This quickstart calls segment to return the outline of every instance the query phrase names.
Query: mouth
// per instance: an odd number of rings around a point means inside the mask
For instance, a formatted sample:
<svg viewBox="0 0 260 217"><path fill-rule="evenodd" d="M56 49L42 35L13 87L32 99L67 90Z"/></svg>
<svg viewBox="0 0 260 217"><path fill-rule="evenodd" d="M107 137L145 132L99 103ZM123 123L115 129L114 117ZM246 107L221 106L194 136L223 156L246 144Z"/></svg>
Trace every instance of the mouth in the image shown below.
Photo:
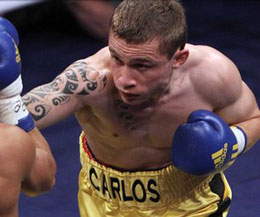
<svg viewBox="0 0 260 217"><path fill-rule="evenodd" d="M120 95L124 98L128 100L133 100L137 99L140 95L139 94L127 93L119 91Z"/></svg>

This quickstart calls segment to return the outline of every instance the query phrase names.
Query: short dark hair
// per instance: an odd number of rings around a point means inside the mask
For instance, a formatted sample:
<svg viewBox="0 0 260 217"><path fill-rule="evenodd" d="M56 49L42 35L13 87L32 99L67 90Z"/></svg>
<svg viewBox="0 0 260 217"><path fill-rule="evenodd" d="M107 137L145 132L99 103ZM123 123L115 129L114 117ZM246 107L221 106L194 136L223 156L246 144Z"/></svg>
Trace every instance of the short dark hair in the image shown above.
<svg viewBox="0 0 260 217"><path fill-rule="evenodd" d="M147 42L150 40L157 38L159 39L159 53L166 54L169 60L178 48L183 49L187 39L187 27L184 9L178 0L123 0L115 10L110 23L110 31L118 37L124 40L128 43L132 43L137 44Z"/></svg>

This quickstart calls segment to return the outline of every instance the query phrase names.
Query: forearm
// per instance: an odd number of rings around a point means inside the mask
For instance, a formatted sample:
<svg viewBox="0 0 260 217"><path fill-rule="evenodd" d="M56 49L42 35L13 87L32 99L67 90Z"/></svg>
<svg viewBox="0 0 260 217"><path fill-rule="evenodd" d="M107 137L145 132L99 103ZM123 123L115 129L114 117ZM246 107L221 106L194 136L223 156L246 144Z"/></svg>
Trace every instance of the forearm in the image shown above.
<svg viewBox="0 0 260 217"><path fill-rule="evenodd" d="M34 143L36 147L36 153L35 160L29 175L26 177L22 184L22 190L30 196L34 196L38 194L49 190L53 187L55 183L56 165L55 161L53 157L49 146L47 142L38 130L37 128L36 128L29 132L29 133L34 142Z"/></svg>
<svg viewBox="0 0 260 217"><path fill-rule="evenodd" d="M245 151L246 151L253 147L257 142L260 138L260 115L255 117L249 120L241 122L242 123L234 124L242 128L245 132L247 136L247 142Z"/></svg>
<svg viewBox="0 0 260 217"><path fill-rule="evenodd" d="M66 116L62 114L65 112L65 109L60 107L66 107L66 103L68 102L70 98L65 95L59 94L54 93L56 92L49 92L48 93L47 88L44 87L48 85L46 85L35 88L28 93L22 97L22 99L26 106L28 110L31 114L34 120L37 127L37 128L41 129L57 122Z"/></svg>
<svg viewBox="0 0 260 217"><path fill-rule="evenodd" d="M35 88L22 97L22 99L33 118L37 127L37 128L41 129L49 126L56 123L72 114L76 106L75 101L72 95L60 92L62 87L57 88L58 83L60 86L62 85L57 82L57 78L54 81L48 84L43 85L39 87Z"/></svg>

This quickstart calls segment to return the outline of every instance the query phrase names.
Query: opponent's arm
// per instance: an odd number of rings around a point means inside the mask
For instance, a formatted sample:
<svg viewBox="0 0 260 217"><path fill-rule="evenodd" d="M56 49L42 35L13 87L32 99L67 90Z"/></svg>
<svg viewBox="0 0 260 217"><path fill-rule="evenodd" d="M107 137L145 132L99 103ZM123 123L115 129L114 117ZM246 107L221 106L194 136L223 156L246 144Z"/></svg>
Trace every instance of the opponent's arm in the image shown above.
<svg viewBox="0 0 260 217"><path fill-rule="evenodd" d="M31 143L35 146L34 150L30 150L35 154L35 161L32 162L33 166L23 184L26 188L25 189L35 193L39 193L50 189L53 185L55 181L56 165L48 145L40 133L35 127L34 122L31 116L23 103L20 95L23 87L20 73L21 71L21 60L18 48L16 43L18 43L18 34L14 26L7 20L3 18L0 18L0 122L11 125L15 125L27 132L27 134L19 133L27 141L25 135L30 136L32 140L27 144ZM19 153L22 155L31 154L26 152L28 147L24 147L24 152ZM13 137L19 136L14 133ZM23 145L27 142L21 141ZM11 147L13 143L9 143ZM22 160L20 163L23 164Z"/></svg>
<svg viewBox="0 0 260 217"><path fill-rule="evenodd" d="M86 105L91 98L101 91L102 91L106 84L106 77L92 67L84 60L79 60L74 63L68 67L65 71L55 78L52 82L35 88L25 95L23 96L23 100L34 119L36 123L37 127L42 128L50 125L58 121L67 117L80 109Z"/></svg>
<svg viewBox="0 0 260 217"><path fill-rule="evenodd" d="M22 191L28 195L31 196L35 196L39 194L47 191L53 188L54 184L55 184L56 166L55 160L52 154L48 144L44 137L42 135L37 128L35 128L29 132L28 133L35 147L35 159L33 163L30 171L24 179L22 183Z"/></svg>
<svg viewBox="0 0 260 217"><path fill-rule="evenodd" d="M1 139L0 148L1 157L0 160L0 190L1 194L0 199L0 217L9 216L17 216L17 206L21 190L21 183L27 176L30 172L35 158L35 147L33 142L29 135L18 127L0 123L0 141Z"/></svg>

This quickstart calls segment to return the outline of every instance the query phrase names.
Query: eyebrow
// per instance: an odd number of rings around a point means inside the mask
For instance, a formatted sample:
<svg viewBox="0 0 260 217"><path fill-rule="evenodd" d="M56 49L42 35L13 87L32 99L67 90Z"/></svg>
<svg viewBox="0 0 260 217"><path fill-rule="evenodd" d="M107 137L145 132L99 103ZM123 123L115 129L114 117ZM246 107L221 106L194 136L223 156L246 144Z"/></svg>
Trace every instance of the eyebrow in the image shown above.
<svg viewBox="0 0 260 217"><path fill-rule="evenodd" d="M158 63L154 61L149 58L143 57L137 57L139 58L134 58L129 61L131 65L132 64L139 63L144 63L152 65L157 65ZM114 55L118 57L120 57L118 53L112 48L109 47L110 52Z"/></svg>
<svg viewBox="0 0 260 217"><path fill-rule="evenodd" d="M143 63L151 65L156 65L157 63L149 59L140 57L141 58L134 58L129 61L131 65L132 64L139 63Z"/></svg>

